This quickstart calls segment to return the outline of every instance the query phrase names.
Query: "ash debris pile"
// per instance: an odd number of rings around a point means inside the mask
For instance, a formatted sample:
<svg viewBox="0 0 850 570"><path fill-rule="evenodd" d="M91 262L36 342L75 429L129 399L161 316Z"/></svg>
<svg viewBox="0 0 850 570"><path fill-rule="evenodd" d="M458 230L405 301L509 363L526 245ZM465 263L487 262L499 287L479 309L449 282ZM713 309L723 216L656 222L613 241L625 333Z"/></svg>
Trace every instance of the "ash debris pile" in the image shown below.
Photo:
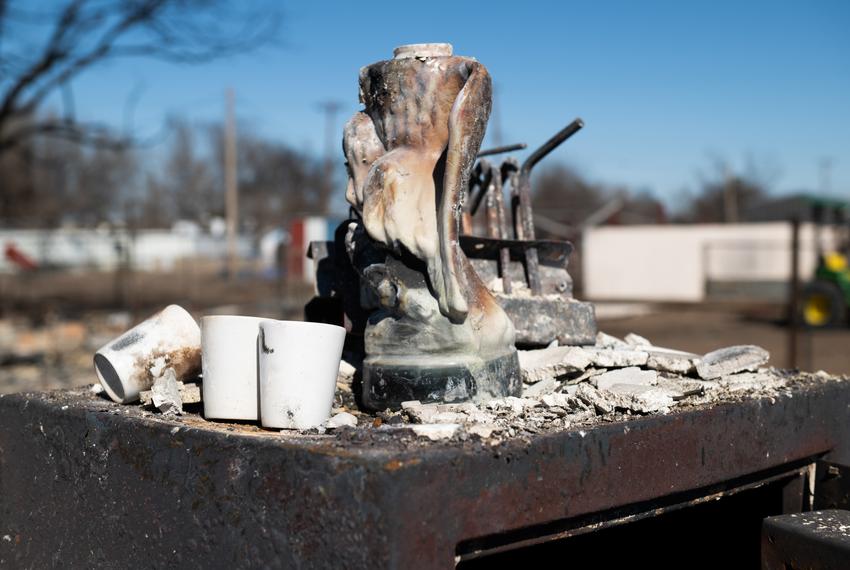
<svg viewBox="0 0 850 570"><path fill-rule="evenodd" d="M398 411L387 410L372 416L356 410L350 384L354 369L345 365L340 374L336 412L347 419L344 423L333 419L318 431L342 429L355 426L388 430L411 430L421 437L433 440L473 436L495 442L505 438L579 428L603 422L626 420L634 416L665 413L684 407L774 394L800 375L765 367L770 353L757 346L747 345L724 348L702 355L654 346L646 339L632 333L622 340L600 332L594 346L551 346L545 349L520 351L519 358L524 386L522 397L504 397L481 403L425 403L418 401L404 402Z"/></svg>

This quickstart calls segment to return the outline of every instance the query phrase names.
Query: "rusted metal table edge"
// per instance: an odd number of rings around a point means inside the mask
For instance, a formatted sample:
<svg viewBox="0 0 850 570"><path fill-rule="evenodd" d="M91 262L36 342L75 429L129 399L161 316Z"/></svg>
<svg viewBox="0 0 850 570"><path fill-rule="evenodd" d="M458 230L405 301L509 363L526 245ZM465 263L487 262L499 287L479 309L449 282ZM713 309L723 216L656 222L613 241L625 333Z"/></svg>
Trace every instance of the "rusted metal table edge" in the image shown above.
<svg viewBox="0 0 850 570"><path fill-rule="evenodd" d="M192 414L176 421L162 416L141 417L137 414L138 406L132 405L132 420L149 429L167 431L176 427L202 435L229 438L244 438L260 445L268 445L285 450L289 449L361 462L380 464L392 459L404 460L414 458L419 460L407 464L412 466L433 460L450 460L482 454L489 455L495 449L506 452L523 450L538 443L564 440L578 437L583 438L601 432L617 432L647 429L662 423L673 422L732 409L761 407L779 400L789 400L799 395L810 396L820 391L844 388L850 396L850 383L834 381L800 388L794 385L788 389L789 393L737 401L722 401L712 405L674 408L668 413L639 416L587 426L580 426L559 431L503 439L495 446L448 441L427 442L423 440L413 448L395 449L390 446L382 447L379 442L365 443L353 441L344 446L328 440L335 436L282 436L278 430L258 430L252 433L224 431L231 424L202 420L192 421ZM63 413L73 414L80 411L113 415L125 407L102 398L88 394L83 390L54 390L43 392L28 392L0 395L0 409L8 405L25 407L34 406L52 413L56 411L45 397L67 394L81 398L60 409ZM93 404L99 407L93 409L86 407Z"/></svg>
<svg viewBox="0 0 850 570"><path fill-rule="evenodd" d="M738 493L755 489L771 483L809 474L814 463L803 459L801 467L784 466L719 484L635 504L543 525L511 531L481 539L471 539L458 544L456 550L456 560L460 562L579 535L637 521L732 496Z"/></svg>

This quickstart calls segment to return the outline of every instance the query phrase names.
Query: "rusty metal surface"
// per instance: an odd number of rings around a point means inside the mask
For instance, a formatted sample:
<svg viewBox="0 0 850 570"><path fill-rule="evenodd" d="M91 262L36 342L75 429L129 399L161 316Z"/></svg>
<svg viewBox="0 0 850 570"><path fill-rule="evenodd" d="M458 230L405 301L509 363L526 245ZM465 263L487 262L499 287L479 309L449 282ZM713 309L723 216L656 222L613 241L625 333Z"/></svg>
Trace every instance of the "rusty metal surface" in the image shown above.
<svg viewBox="0 0 850 570"><path fill-rule="evenodd" d="M818 510L827 509L850 509L850 466L829 461L818 461L816 468L815 494L813 507Z"/></svg>
<svg viewBox="0 0 850 570"><path fill-rule="evenodd" d="M594 304L564 299L560 297L551 298L541 297L526 297L510 296L496 293L496 299L512 320L516 331L516 341L519 346L534 347L544 346L553 340L557 340L561 346L572 345L595 345L597 331Z"/></svg>
<svg viewBox="0 0 850 570"><path fill-rule="evenodd" d="M761 566L763 570L844 570L850 566L850 519L850 511L842 510L824 510L770 517L764 520L762 531L762 562Z"/></svg>
<svg viewBox="0 0 850 570"><path fill-rule="evenodd" d="M476 440L429 443L387 435L347 439L343 435L283 438L277 433L205 422L191 416L179 422L140 417L137 407L122 407L78 391L0 397L0 537L0 560L12 567L195 567L448 568L473 545L476 552L508 547L518 541L555 535L583 516L615 521L637 505L643 512L721 491L731 481L777 474L786 465L799 466L834 449L846 448L849 429L850 384L836 382L794 389L781 396L652 416L529 438L516 438L492 447Z"/></svg>

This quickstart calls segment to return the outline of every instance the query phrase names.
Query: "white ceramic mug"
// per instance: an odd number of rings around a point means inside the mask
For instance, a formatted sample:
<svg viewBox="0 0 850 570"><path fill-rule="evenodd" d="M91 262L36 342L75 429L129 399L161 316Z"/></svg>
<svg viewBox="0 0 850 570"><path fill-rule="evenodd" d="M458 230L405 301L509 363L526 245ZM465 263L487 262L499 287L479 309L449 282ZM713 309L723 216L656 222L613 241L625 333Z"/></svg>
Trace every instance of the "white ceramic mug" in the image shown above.
<svg viewBox="0 0 850 570"><path fill-rule="evenodd" d="M264 319L256 317L216 315L201 317L201 333L203 376L202 390L203 394L204 416L209 419L258 420L258 377L257 370L259 325Z"/></svg>
<svg viewBox="0 0 850 570"><path fill-rule="evenodd" d="M265 320L260 325L259 355L260 403L260 420L263 427L305 429L318 426L329 418L333 402L337 376L345 338L345 329L335 325L307 322Z"/></svg>
<svg viewBox="0 0 850 570"><path fill-rule="evenodd" d="M100 348L94 356L95 371L102 386L111 399L119 403L128 403L137 400L141 391L149 389L155 380L168 368L174 369L178 380L186 380L196 376L201 369L200 329L193 317L179 305L170 305Z"/></svg>

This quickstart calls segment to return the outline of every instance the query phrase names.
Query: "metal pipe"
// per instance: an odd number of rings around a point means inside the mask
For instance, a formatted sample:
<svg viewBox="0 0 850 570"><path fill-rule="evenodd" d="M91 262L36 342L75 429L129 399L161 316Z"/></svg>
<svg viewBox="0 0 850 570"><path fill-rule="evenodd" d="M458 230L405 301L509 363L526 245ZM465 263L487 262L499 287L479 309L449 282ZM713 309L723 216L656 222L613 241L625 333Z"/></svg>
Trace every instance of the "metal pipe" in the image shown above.
<svg viewBox="0 0 850 570"><path fill-rule="evenodd" d="M523 239L530 240L535 239L534 225L531 204L531 195L530 176L532 168L541 160L561 144L581 129L585 125L581 119L577 118L542 145L527 158L520 169L519 180L519 191L518 196L519 202L520 224L522 228ZM537 250L529 247L526 251L526 269L529 285L533 295L542 295L542 287L539 275L539 263Z"/></svg>
<svg viewBox="0 0 850 570"><path fill-rule="evenodd" d="M505 216L503 190L501 174L495 166L491 166L491 183L488 189L488 226L493 227L490 237L494 237L498 239L508 239ZM499 273L502 279L503 291L506 294L512 294L512 285L509 273L510 257L510 250L506 247L502 247L499 253ZM495 212L495 220L491 221L491 211Z"/></svg>
<svg viewBox="0 0 850 570"><path fill-rule="evenodd" d="M525 143L516 143L518 144L505 145L483 150L478 153L477 157L482 157L525 149L528 145Z"/></svg>
<svg viewBox="0 0 850 570"><path fill-rule="evenodd" d="M541 160L561 144L583 128L584 122L580 117L576 119L552 137L531 154L523 163L521 171L528 175L533 167Z"/></svg>
<svg viewBox="0 0 850 570"><path fill-rule="evenodd" d="M800 219L794 218L791 222L791 271L789 287L788 308L788 367L792 369L797 368L799 361L798 349L799 345L799 320L798 316L800 304L799 256L800 244Z"/></svg>
<svg viewBox="0 0 850 570"><path fill-rule="evenodd" d="M469 209L470 215L474 216L478 210L486 194L491 183L492 173L492 167L489 161L482 159L477 164L473 172L473 177L470 181L470 205ZM479 187L477 194L472 194L475 186Z"/></svg>

